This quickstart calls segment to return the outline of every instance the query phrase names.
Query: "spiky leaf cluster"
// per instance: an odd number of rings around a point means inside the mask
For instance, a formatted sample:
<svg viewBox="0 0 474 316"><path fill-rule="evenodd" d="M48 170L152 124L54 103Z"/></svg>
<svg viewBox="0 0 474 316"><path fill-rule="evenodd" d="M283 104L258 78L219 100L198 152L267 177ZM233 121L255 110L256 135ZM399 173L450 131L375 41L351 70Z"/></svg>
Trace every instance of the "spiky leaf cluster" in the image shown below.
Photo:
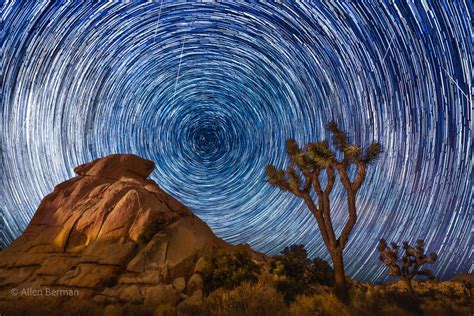
<svg viewBox="0 0 474 316"><path fill-rule="evenodd" d="M286 183L286 175L284 171L278 169L272 165L267 165L266 170L267 177L270 184L279 186L282 184Z"/></svg>
<svg viewBox="0 0 474 316"><path fill-rule="evenodd" d="M306 152L308 156L315 164L321 168L328 168L334 161L335 163L336 156L335 152L331 150L331 149L327 140L315 143L310 143L306 145Z"/></svg>
<svg viewBox="0 0 474 316"><path fill-rule="evenodd" d="M349 142L348 138L347 133L339 129L335 121L331 121L328 125L327 128L330 133L331 131L333 142L338 150L342 152L344 152L347 147L351 145Z"/></svg>
<svg viewBox="0 0 474 316"><path fill-rule="evenodd" d="M368 148L366 152L365 157L362 159L367 163L372 163L376 161L379 158L381 153L382 153L382 146L378 143L372 143Z"/></svg>

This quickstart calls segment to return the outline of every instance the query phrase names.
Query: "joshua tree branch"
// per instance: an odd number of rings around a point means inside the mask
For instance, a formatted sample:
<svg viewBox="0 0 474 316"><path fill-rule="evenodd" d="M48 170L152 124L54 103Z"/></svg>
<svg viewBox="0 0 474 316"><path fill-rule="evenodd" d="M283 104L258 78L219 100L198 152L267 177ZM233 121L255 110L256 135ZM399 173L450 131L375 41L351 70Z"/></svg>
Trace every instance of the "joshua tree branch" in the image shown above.
<svg viewBox="0 0 474 316"><path fill-rule="evenodd" d="M335 166L337 169L342 183L347 192L352 191L352 185L350 181L349 177L347 174L347 166L342 164L339 164Z"/></svg>
<svg viewBox="0 0 474 316"><path fill-rule="evenodd" d="M357 220L356 205L356 197L354 192L353 191L349 191L347 192L348 196L347 199L349 215L349 218L344 227L339 238L339 244L342 249L345 247L349 236Z"/></svg>
<svg viewBox="0 0 474 316"><path fill-rule="evenodd" d="M328 181L326 186L324 192L325 195L329 196L330 191L331 192L334 185L335 180L335 176L334 169L331 167L330 167L326 169L326 172L328 177Z"/></svg>
<svg viewBox="0 0 474 316"><path fill-rule="evenodd" d="M318 199L322 199L323 192L321 186L319 179L320 171L319 169L315 171L313 178L313 186L316 193L317 193Z"/></svg>
<svg viewBox="0 0 474 316"><path fill-rule="evenodd" d="M363 182L365 178L366 172L366 163L359 161L357 167L357 174L356 178L352 184L352 190L354 191L358 191Z"/></svg>
<svg viewBox="0 0 474 316"><path fill-rule="evenodd" d="M311 176L305 174L305 179L306 177L305 183L303 189L302 188L303 193L309 193L309 192L311 188L312 180Z"/></svg>
<svg viewBox="0 0 474 316"><path fill-rule="evenodd" d="M357 220L356 205L356 193L353 189L349 177L347 173L347 166L343 165L339 165L337 168L341 181L347 192L347 201L349 216L349 218L344 227L338 240L339 246L343 249L347 243L348 238Z"/></svg>
<svg viewBox="0 0 474 316"><path fill-rule="evenodd" d="M329 196L332 190L335 180L335 176L334 171L332 167L327 167L326 172L328 177L328 181L323 192L319 185L319 190L318 197L320 201L320 209L323 213L324 224L325 224L328 234L329 239L333 247L336 247L337 242L333 226L331 219L330 209L330 203Z"/></svg>
<svg viewBox="0 0 474 316"><path fill-rule="evenodd" d="M307 192L303 197L305 202L307 206L310 210L314 217L315 217L321 232L322 237L325 244L329 249L331 245L330 240L326 226L324 221L323 216L320 210L318 210L311 197Z"/></svg>
<svg viewBox="0 0 474 316"><path fill-rule="evenodd" d="M329 193L331 192L326 192L326 190L325 190L323 195L322 202L322 207L324 223L326 227L328 234L329 239L333 247L337 247L337 241L331 219L330 212L330 208Z"/></svg>

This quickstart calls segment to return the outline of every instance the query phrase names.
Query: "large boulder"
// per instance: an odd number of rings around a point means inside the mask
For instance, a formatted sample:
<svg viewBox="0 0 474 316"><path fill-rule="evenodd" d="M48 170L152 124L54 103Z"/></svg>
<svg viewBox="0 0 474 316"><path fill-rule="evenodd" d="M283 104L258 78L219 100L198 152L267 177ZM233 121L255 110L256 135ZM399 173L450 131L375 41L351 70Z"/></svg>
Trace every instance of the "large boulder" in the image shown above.
<svg viewBox="0 0 474 316"><path fill-rule="evenodd" d="M0 301L9 302L19 299L27 300L28 296L11 296L11 289L35 289L39 290L54 289L73 289L83 297L99 304L113 304L133 303L156 304L178 304L184 297L181 293L188 285L193 291L202 287L198 274L202 269L204 255L216 248L233 251L234 247L215 236L209 227L186 207L161 189L154 181L147 179L154 167L154 163L134 155L111 155L80 166L74 169L78 176L56 186L53 192L44 198L24 233L0 254ZM253 253L258 258L261 254Z"/></svg>

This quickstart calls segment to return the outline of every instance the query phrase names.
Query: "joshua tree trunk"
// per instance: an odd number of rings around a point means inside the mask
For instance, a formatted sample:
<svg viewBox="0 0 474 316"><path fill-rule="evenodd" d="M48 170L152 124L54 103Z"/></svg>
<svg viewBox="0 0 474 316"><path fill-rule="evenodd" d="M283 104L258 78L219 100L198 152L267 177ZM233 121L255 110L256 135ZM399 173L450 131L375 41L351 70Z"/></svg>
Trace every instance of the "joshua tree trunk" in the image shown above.
<svg viewBox="0 0 474 316"><path fill-rule="evenodd" d="M414 291L412 286L411 279L409 278L402 278L402 279L406 285L407 288L410 294L414 294Z"/></svg>
<svg viewBox="0 0 474 316"><path fill-rule="evenodd" d="M348 301L348 291L346 283L344 268L343 255L341 249L335 249L331 254L334 268L335 276L335 291L337 296L343 301Z"/></svg>
<svg viewBox="0 0 474 316"><path fill-rule="evenodd" d="M347 302L349 298L345 275L343 256L343 252L349 237L351 231L357 220L355 191L350 186L351 184L344 168L341 172L342 182L347 186L348 192L347 200L348 204L349 218L343 229L339 238L336 237L330 214L331 213L329 195L333 187L335 180L335 174L333 169L327 169L328 181L324 190L322 189L318 178L313 179L313 184L318 197L319 207L317 207L308 193L302 193L306 204L314 216L316 220L322 236L325 245L331 255L335 274L335 292L338 298L343 302ZM365 175L365 169L361 169L356 179L361 180Z"/></svg>

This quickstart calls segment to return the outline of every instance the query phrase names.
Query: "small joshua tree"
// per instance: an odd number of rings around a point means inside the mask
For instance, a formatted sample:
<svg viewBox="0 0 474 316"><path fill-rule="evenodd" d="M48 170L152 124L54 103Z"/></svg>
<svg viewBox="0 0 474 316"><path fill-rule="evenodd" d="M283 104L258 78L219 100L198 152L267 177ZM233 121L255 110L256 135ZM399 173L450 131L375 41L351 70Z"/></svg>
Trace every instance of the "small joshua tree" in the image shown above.
<svg viewBox="0 0 474 316"><path fill-rule="evenodd" d="M431 264L435 262L437 258L437 254L433 252L429 255L425 255L424 244L424 240L418 240L416 247L412 247L406 242L403 243L404 254L402 255L399 250L399 246L395 243L388 245L384 239L381 239L379 245L380 259L384 264L390 268L389 275L393 276L397 276L403 281L404 281L408 289L412 293L414 293L411 282L414 277L418 275L426 276L429 278L434 278L432 271L428 269L420 269L423 264Z"/></svg>
<svg viewBox="0 0 474 316"><path fill-rule="evenodd" d="M328 124L327 129L332 135L332 147L328 140L308 144L301 149L294 139L286 140L286 150L290 160L290 166L285 170L280 170L271 164L266 167L266 173L270 184L278 187L282 190L287 191L304 200L306 205L315 218L322 236L323 241L331 256L335 274L335 287L337 296L344 301L348 298L348 292L345 277L343 258L343 251L348 242L349 236L357 220L356 195L364 181L368 165L376 161L382 151L382 146L374 141L364 152L360 146L350 143L347 134L338 128L337 124L333 121ZM331 218L332 211L330 201L330 194L334 187L337 174L347 194L347 208L349 217L343 228L339 237L336 236L334 227ZM350 176L350 166L356 166L356 174L353 180ZM323 172L326 173L327 180L325 186L321 184L324 177Z"/></svg>

